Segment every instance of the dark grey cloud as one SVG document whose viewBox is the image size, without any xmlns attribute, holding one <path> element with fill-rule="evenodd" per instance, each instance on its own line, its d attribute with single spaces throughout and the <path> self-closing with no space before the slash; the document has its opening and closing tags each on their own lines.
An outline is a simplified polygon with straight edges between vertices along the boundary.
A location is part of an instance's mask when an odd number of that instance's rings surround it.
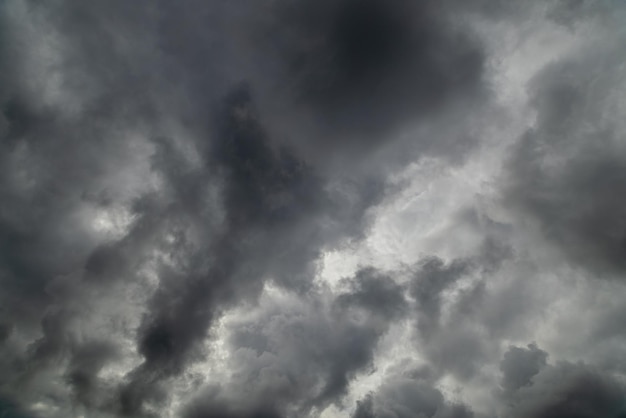
<svg viewBox="0 0 626 418">
<path fill-rule="evenodd" d="M 513 346 L 505 353 L 500 366 L 503 376 L 502 386 L 508 391 L 515 391 L 523 387 L 531 384 L 531 379 L 540 372 L 542 368 L 546 366 L 548 353 L 538 348 L 536 344 L 529 344 L 527 348 L 522 348 Z"/>
<path fill-rule="evenodd" d="M 71 356 L 70 364 L 66 378 L 71 387 L 78 402 L 89 407 L 101 401 L 97 397 L 100 393 L 98 374 L 104 365 L 114 359 L 118 354 L 115 347 L 107 342 L 92 341 L 83 344 L 75 348 Z"/>
<path fill-rule="evenodd" d="M 426 259 L 420 263 L 411 283 L 410 293 L 415 301 L 415 316 L 417 332 L 417 344 L 432 364 L 442 375 L 449 372 L 462 379 L 470 378 L 483 363 L 486 349 L 484 335 L 484 328 L 471 320 L 471 313 L 464 307 L 477 304 L 483 288 L 479 285 L 456 302 L 448 302 L 450 291 L 456 288 L 463 279 L 467 280 L 480 266 L 473 259 L 458 259 L 447 263 L 436 257 Z M 443 318 L 443 310 L 446 305 L 450 308 L 451 318 Z"/>
<path fill-rule="evenodd" d="M 322 0 L 281 1 L 62 1 L 51 3 L 13 0 L 0 5 L 0 369 L 0 415 L 66 417 L 316 417 L 333 409 L 348 416 L 371 375 L 385 375 L 356 407 L 355 417 L 473 417 L 471 405 L 451 400 L 442 385 L 446 379 L 475 385 L 484 368 L 498 364 L 502 339 L 514 339 L 531 306 L 529 286 L 507 277 L 517 259 L 508 238 L 511 230 L 490 218 L 484 228 L 469 208 L 451 223 L 466 223 L 484 236 L 473 255 L 425 257 L 415 265 L 384 272 L 371 260 L 359 260 L 356 271 L 331 284 L 324 275 L 324 256 L 362 244 L 381 202 L 402 187 L 396 175 L 410 163 L 420 163 L 425 156 L 455 166 L 480 148 L 480 137 L 470 128 L 472 116 L 493 108 L 487 44 L 472 27 L 477 18 L 512 23 L 522 8 L 497 1 Z M 570 259 L 594 271 L 622 272 L 621 194 L 623 161 L 617 128 L 599 126 L 588 135 L 586 121 L 603 120 L 590 104 L 607 93 L 618 75 L 588 76 L 588 63 L 556 64 L 536 78 L 537 126 L 514 151 L 506 196 L 514 213 L 527 215 L 540 227 L 551 225 L 546 237 Z M 575 395 L 584 382 L 598 386 L 598 397 L 583 397 L 591 416 L 614 407 L 618 383 L 584 365 L 546 365 L 545 352 L 533 346 L 510 349 L 504 357 L 502 385 L 512 416 L 568 412 L 569 402 L 553 403 L 537 387 Z M 422 368 L 382 370 L 395 337 L 402 355 L 419 357 L 428 364 Z M 571 23 L 596 10 L 590 3 L 560 3 L 550 8 Z M 554 155 L 566 155 L 568 163 L 555 172 L 543 163 Z M 587 145 L 591 133 L 602 145 Z M 565 70 L 570 78 L 556 81 Z"/>
<path fill-rule="evenodd" d="M 501 366 L 504 375 L 503 383 L 508 392 L 508 410 L 504 415 L 512 417 L 594 417 L 602 416 L 621 417 L 626 413 L 624 409 L 625 401 L 623 384 L 611 374 L 583 363 L 560 362 L 554 365 L 546 365 L 547 353 L 531 343 L 527 348 L 511 347 L 505 356 Z"/>
<path fill-rule="evenodd" d="M 209 394 L 207 397 L 208 398 L 191 406 L 184 416 L 187 418 L 215 418 L 219 417 L 228 418 L 280 418 L 284 416 L 275 411 L 270 407 L 266 407 L 262 405 L 251 408 L 242 407 L 239 405 L 230 405 L 211 398 Z"/>
<path fill-rule="evenodd" d="M 472 267 L 469 260 L 454 260 L 448 265 L 441 259 L 434 257 L 424 261 L 422 265 L 416 274 L 412 283 L 411 294 L 415 299 L 418 311 L 421 318 L 418 318 L 418 325 L 421 333 L 429 334 L 433 328 L 437 328 L 441 313 L 443 291 L 449 288 L 470 271 Z"/>
<path fill-rule="evenodd" d="M 584 22 L 590 18 L 597 18 L 604 20 L 622 6 L 616 3 L 593 0 L 557 0 L 552 2 L 550 7 L 546 10 L 546 16 L 558 23 L 564 25 L 569 28 L 575 30 L 576 26 Z"/>
<path fill-rule="evenodd" d="M 537 116 L 536 126 L 527 132 L 515 149 L 510 166 L 507 199 L 534 223 L 548 241 L 560 248 L 571 263 L 603 275 L 621 274 L 624 270 L 625 236 L 623 213 L 625 202 L 621 194 L 615 192 L 623 187 L 626 171 L 621 130 L 614 124 L 618 121 L 602 116 L 615 111 L 615 96 L 611 93 L 614 83 L 619 83 L 619 74 L 610 71 L 602 73 L 605 64 L 594 51 L 585 51 L 583 57 L 570 59 L 550 65 L 534 80 L 532 90 Z M 616 57 L 624 53 L 621 48 L 608 46 Z"/>
<path fill-rule="evenodd" d="M 344 0 L 337 2 L 323 1 L 319 2 L 307 1 L 296 3 L 283 1 L 275 2 L 270 11 L 273 15 L 264 29 L 263 50 L 276 51 L 274 57 L 280 64 L 279 89 L 284 91 L 289 103 L 293 103 L 314 121 L 306 126 L 313 130 L 315 143 L 337 149 L 356 141 L 359 147 L 349 147 L 357 151 L 370 144 L 382 141 L 404 124 L 434 113 L 442 106 L 468 96 L 474 98 L 481 94 L 484 56 L 480 43 L 468 29 L 452 22 L 445 8 L 429 1 L 417 2 L 398 0 L 384 2 L 376 0 Z"/>
<path fill-rule="evenodd" d="M 440 390 L 436 388 L 427 370 L 417 369 L 403 372 L 387 378 L 376 392 L 368 395 L 363 399 L 357 402 L 357 407 L 352 418 L 388 418 L 392 417 L 401 418 L 408 417 L 469 418 L 474 416 L 473 412 L 465 405 L 448 401 Z"/>
<path fill-rule="evenodd" d="M 0 399 L 0 414 L 9 418 L 36 418 L 36 416 L 29 414 L 25 412 L 18 406 L 13 402 L 9 400 L 4 399 Z"/>
<path fill-rule="evenodd" d="M 407 306 L 404 294 L 404 289 L 390 278 L 370 267 L 358 271 L 355 277 L 347 281 L 350 287 L 350 292 L 339 295 L 337 301 L 338 305 L 344 307 L 354 307 L 363 309 L 368 312 L 380 315 L 389 320 L 401 317 L 406 314 L 406 310 Z"/>
</svg>

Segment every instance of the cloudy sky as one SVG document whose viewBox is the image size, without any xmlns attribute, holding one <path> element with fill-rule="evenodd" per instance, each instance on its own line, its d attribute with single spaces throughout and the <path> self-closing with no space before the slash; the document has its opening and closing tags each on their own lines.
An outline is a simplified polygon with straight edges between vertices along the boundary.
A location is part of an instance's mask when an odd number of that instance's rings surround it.
<svg viewBox="0 0 626 418">
<path fill-rule="evenodd" d="M 626 28 L 626 2 L 615 0 L 6 0 L 0 3 L 0 418 L 340 418 L 626 418 Z"/>
</svg>

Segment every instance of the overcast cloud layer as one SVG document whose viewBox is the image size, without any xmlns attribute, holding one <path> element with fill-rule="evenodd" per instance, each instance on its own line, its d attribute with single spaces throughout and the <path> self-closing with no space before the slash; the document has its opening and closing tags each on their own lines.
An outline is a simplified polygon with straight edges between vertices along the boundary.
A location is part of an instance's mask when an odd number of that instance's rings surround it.
<svg viewBox="0 0 626 418">
<path fill-rule="evenodd" d="M 21 418 L 179 418 L 626 418 L 626 217 L 626 3 L 608 0 L 209 0 L 6 0 L 0 4 L 0 417 Z"/>
</svg>

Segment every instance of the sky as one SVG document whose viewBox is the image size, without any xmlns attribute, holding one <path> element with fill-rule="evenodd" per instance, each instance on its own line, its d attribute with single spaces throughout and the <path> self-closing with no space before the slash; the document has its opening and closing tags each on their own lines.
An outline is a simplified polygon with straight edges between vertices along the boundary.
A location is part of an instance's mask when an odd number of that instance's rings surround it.
<svg viewBox="0 0 626 418">
<path fill-rule="evenodd" d="M 626 2 L 611 0 L 6 0 L 0 3 L 0 418 L 626 418 L 626 25 Z"/>
</svg>

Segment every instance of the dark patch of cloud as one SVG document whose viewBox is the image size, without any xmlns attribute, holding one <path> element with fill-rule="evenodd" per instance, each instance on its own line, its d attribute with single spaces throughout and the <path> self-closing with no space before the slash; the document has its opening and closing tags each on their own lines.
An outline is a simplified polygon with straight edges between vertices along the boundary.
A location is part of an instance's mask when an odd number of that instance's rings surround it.
<svg viewBox="0 0 626 418">
<path fill-rule="evenodd" d="M 285 416 L 281 414 L 271 405 L 272 400 L 265 400 L 250 406 L 243 402 L 229 402 L 223 398 L 222 390 L 218 387 L 214 387 L 206 390 L 202 397 L 187 407 L 184 413 L 184 418 L 216 418 L 220 417 L 229 418 L 281 418 Z"/>
<path fill-rule="evenodd" d="M 239 229 L 255 228 L 274 229 L 287 229 L 299 220 L 313 217 L 329 204 L 328 199 L 323 188 L 323 181 L 313 170 L 285 149 L 274 149 L 254 107 L 249 87 L 244 85 L 234 89 L 224 100 L 224 104 L 215 117 L 218 128 L 210 155 L 211 161 L 216 167 L 224 182 L 223 196 L 227 221 L 236 234 Z"/>
<path fill-rule="evenodd" d="M 546 16 L 550 19 L 575 31 L 578 24 L 593 19 L 598 19 L 605 22 L 611 22 L 612 19 L 624 4 L 613 2 L 607 2 L 595 0 L 553 0 L 550 4 L 546 11 Z"/>
<path fill-rule="evenodd" d="M 434 383 L 423 370 L 411 371 L 389 376 L 375 392 L 368 395 L 363 399 L 357 402 L 357 407 L 352 418 L 403 418 L 414 417 L 461 418 L 470 418 L 474 416 L 473 412 L 465 405 L 447 401 L 441 391 L 435 387 Z"/>
<path fill-rule="evenodd" d="M 371 395 L 367 395 L 364 399 L 357 401 L 357 406 L 355 411 L 352 418 L 375 418 L 373 407 L 373 400 Z"/>
<path fill-rule="evenodd" d="M 442 314 L 445 293 L 455 286 L 457 282 L 466 277 L 475 268 L 470 260 L 454 260 L 447 264 L 441 259 L 434 257 L 422 262 L 411 284 L 410 294 L 415 300 L 416 317 L 418 334 L 417 338 L 429 360 L 442 372 L 449 371 L 460 377 L 467 378 L 474 374 L 484 350 L 481 331 L 474 326 L 454 321 L 442 321 Z"/>
<path fill-rule="evenodd" d="M 410 123 L 436 113 L 444 107 L 469 98 L 477 100 L 485 91 L 483 83 L 484 52 L 477 38 L 450 15 L 447 9 L 429 1 L 415 2 L 400 0 L 342 0 L 337 2 L 325 1 L 277 2 L 263 11 L 269 14 L 266 23 L 260 25 L 259 50 L 269 54 L 275 64 L 272 68 L 281 77 L 262 81 L 261 91 L 278 91 L 285 104 L 279 111 L 291 116 L 307 130 L 298 134 L 313 142 L 305 146 L 309 153 L 315 154 L 321 149 L 338 151 L 347 147 L 350 151 L 360 153 L 385 141 Z M 277 125 L 289 129 L 287 120 L 278 120 Z"/>
<path fill-rule="evenodd" d="M 0 323 L 0 345 L 4 344 L 9 338 L 12 332 L 13 328 L 11 324 L 5 323 Z"/>
<path fill-rule="evenodd" d="M 525 348 L 511 346 L 504 356 L 500 366 L 503 376 L 502 385 L 505 390 L 512 392 L 531 384 L 531 379 L 541 371 L 546 365 L 548 356 L 546 352 L 538 348 L 536 344 L 530 344 Z"/>
<path fill-rule="evenodd" d="M 538 118 L 535 127 L 527 132 L 517 145 L 511 160 L 506 197 L 508 203 L 528 218 L 541 232 L 547 240 L 561 250 L 571 264 L 583 267 L 598 275 L 621 275 L 626 267 L 626 226 L 623 214 L 626 208 L 626 201 L 621 193 L 615 193 L 626 185 L 626 164 L 621 131 L 607 115 L 616 109 L 615 86 L 620 85 L 620 75 L 612 71 L 602 73 L 604 62 L 594 52 L 584 51 L 583 56 L 569 59 L 549 66 L 534 80 L 532 91 Z M 609 47 L 613 54 L 624 54 L 620 48 Z"/>
<path fill-rule="evenodd" d="M 439 321 L 441 313 L 443 292 L 472 270 L 472 266 L 468 260 L 455 260 L 447 265 L 444 261 L 436 257 L 424 260 L 412 282 L 410 293 L 415 299 L 419 315 L 418 322 L 418 327 L 421 333 L 426 335 L 426 339 L 431 332 L 439 326 Z"/>
<path fill-rule="evenodd" d="M 206 407 L 200 406 L 195 406 L 196 410 L 192 410 L 185 415 L 185 418 L 281 418 L 282 416 L 269 409 L 259 408 L 255 410 L 239 410 L 236 408 L 230 407 L 227 405 L 218 405 L 212 404 Z"/>
<path fill-rule="evenodd" d="M 513 347 L 509 350 L 502 364 L 504 373 L 504 383 L 509 385 L 506 416 L 518 418 L 543 417 L 565 418 L 620 417 L 626 416 L 624 389 L 623 384 L 610 374 L 583 363 L 562 362 L 552 365 L 545 365 L 546 353 L 531 344 L 528 349 Z"/>
<path fill-rule="evenodd" d="M 102 401 L 98 397 L 100 394 L 100 383 L 98 375 L 104 365 L 110 362 L 118 356 L 116 348 L 107 342 L 92 341 L 83 344 L 75 348 L 71 356 L 70 365 L 68 368 L 66 378 L 73 391 L 78 403 L 90 407 Z"/>
<path fill-rule="evenodd" d="M 24 411 L 16 404 L 10 400 L 0 397 L 0 416 L 8 418 L 38 418 L 34 415 L 28 413 Z"/>
<path fill-rule="evenodd" d="M 338 306 L 349 307 L 351 306 L 363 309 L 371 313 L 378 314 L 389 320 L 402 317 L 406 313 L 407 305 L 404 294 L 404 289 L 390 278 L 370 267 L 358 271 L 355 277 L 347 281 L 350 287 L 350 292 L 339 295 L 337 299 Z"/>
</svg>

